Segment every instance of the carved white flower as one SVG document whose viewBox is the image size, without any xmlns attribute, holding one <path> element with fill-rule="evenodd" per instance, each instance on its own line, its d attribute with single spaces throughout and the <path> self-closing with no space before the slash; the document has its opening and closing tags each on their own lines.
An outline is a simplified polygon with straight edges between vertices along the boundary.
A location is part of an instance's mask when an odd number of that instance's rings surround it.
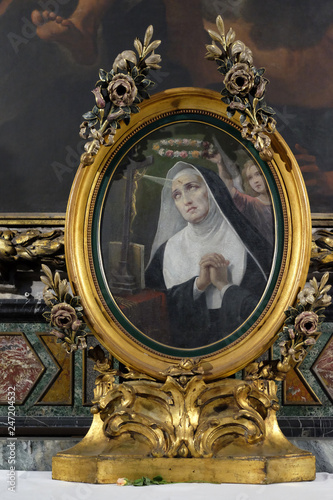
<svg viewBox="0 0 333 500">
<path fill-rule="evenodd" d="M 307 304 L 313 304 L 313 303 L 315 299 L 315 295 L 314 297 L 315 292 L 314 288 L 311 286 L 306 286 L 300 293 L 299 291 L 298 298 L 299 302 L 304 306 Z"/>
</svg>

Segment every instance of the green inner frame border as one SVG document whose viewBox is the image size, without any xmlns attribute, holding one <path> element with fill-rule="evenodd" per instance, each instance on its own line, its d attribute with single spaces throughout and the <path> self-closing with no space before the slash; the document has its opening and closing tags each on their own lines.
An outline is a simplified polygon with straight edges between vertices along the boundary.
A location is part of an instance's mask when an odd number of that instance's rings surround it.
<svg viewBox="0 0 333 500">
<path fill-rule="evenodd" d="M 216 117 L 208 115 L 204 112 L 196 111 L 184 112 L 177 110 L 174 114 L 170 113 L 166 116 L 159 118 L 143 127 L 133 134 L 117 152 L 106 168 L 97 194 L 92 217 L 91 244 L 93 265 L 100 291 L 111 313 L 127 334 L 145 346 L 163 355 L 181 358 L 203 356 L 209 355 L 228 347 L 232 343 L 241 338 L 258 319 L 270 300 L 279 276 L 284 252 L 284 239 L 285 235 L 283 211 L 279 190 L 269 166 L 259 158 L 259 154 L 250 142 L 243 139 L 239 130 L 231 125 Z M 102 269 L 102 259 L 100 253 L 100 227 L 105 197 L 111 180 L 119 165 L 122 160 L 135 144 L 160 128 L 178 123 L 179 122 L 196 122 L 211 126 L 226 132 L 236 140 L 256 159 L 264 174 L 271 193 L 276 223 L 276 236 L 277 240 L 275 252 L 275 259 L 269 283 L 257 307 L 251 315 L 240 327 L 227 337 L 216 343 L 193 349 L 181 349 L 159 343 L 146 335 L 132 324 L 120 309 L 112 295 L 104 278 L 104 273 Z"/>
</svg>

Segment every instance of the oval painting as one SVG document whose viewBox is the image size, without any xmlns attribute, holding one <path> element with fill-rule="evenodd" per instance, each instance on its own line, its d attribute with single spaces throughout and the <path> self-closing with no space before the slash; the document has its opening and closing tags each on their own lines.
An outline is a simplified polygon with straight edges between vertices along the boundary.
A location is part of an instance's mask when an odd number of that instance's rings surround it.
<svg viewBox="0 0 333 500">
<path fill-rule="evenodd" d="M 281 265 L 283 246 L 283 226 L 281 200 L 273 173 L 250 144 L 245 144 L 239 132 L 226 123 L 195 113 L 184 120 L 181 115 L 172 116 L 138 132 L 115 155 L 105 170 L 94 213 L 94 236 L 98 250 L 95 266 L 102 294 L 112 314 L 129 335 L 145 345 L 162 353 L 182 356 L 189 352 L 199 355 L 222 349 L 248 332 L 264 311 L 271 297 Z"/>
</svg>

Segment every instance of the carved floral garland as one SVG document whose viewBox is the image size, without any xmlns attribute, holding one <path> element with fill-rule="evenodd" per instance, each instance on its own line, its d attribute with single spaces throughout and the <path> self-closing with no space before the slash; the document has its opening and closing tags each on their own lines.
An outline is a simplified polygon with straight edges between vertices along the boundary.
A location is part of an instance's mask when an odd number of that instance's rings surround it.
<svg viewBox="0 0 333 500">
<path fill-rule="evenodd" d="M 152 149 L 158 154 L 163 157 L 172 158 L 183 158 L 181 159 L 190 158 L 208 158 L 214 153 L 215 149 L 214 145 L 207 141 L 198 140 L 192 139 L 184 138 L 182 139 L 163 139 L 153 144 Z M 184 148 L 188 147 L 195 147 L 196 149 L 192 150 L 184 149 Z M 184 147 L 180 150 L 179 147 Z"/>
<path fill-rule="evenodd" d="M 86 152 L 81 157 L 81 164 L 85 166 L 92 165 L 101 145 L 109 146 L 113 144 L 116 129 L 120 127 L 120 120 L 127 125 L 130 121 L 131 114 L 140 112 L 137 104 L 150 97 L 148 91 L 156 84 L 149 77 L 150 70 L 160 69 L 161 56 L 155 53 L 161 42 L 160 40 L 152 41 L 153 27 L 149 26 L 146 31 L 143 43 L 137 37 L 134 41 L 134 47 L 137 53 L 131 50 L 125 50 L 116 57 L 112 69 L 108 72 L 103 69 L 99 70 L 99 78 L 92 93 L 94 94 L 96 103 L 92 110 L 83 115 L 84 120 L 80 127 L 80 136 L 84 139 L 89 139 L 84 148 Z"/>
<path fill-rule="evenodd" d="M 326 307 L 330 305 L 332 301 L 331 296 L 327 293 L 332 287 L 327 284 L 330 273 L 325 273 L 319 284 L 316 278 L 311 279 L 299 293 L 296 305 L 290 307 L 285 311 L 286 317 L 283 328 L 279 335 L 279 344 L 281 356 L 281 360 L 255 362 L 249 365 L 246 369 L 247 374 L 246 378 L 251 380 L 261 378 L 279 380 L 283 380 L 290 368 L 303 361 L 309 349 L 315 344 L 321 333 L 320 328 L 325 319 L 324 312 Z"/>
<path fill-rule="evenodd" d="M 55 336 L 67 353 L 70 353 L 78 349 L 83 349 L 87 347 L 86 338 L 86 325 L 83 319 L 82 308 L 79 297 L 73 296 L 70 292 L 70 287 L 66 279 L 61 280 L 58 271 L 53 275 L 49 267 L 43 264 L 41 265 L 45 275 L 39 277 L 45 286 L 43 293 L 43 297 L 46 305 L 51 309 L 43 314 L 52 327 L 51 333 Z"/>
<path fill-rule="evenodd" d="M 215 60 L 218 66 L 218 70 L 223 76 L 224 88 L 221 92 L 222 96 L 221 100 L 227 105 L 227 113 L 230 118 L 234 116 L 237 110 L 239 114 L 239 119 L 242 125 L 242 137 L 252 142 L 263 160 L 268 161 L 272 159 L 273 155 L 269 134 L 275 132 L 276 122 L 273 116 L 275 111 L 264 102 L 266 84 L 270 82 L 263 76 L 265 68 L 257 69 L 253 64 L 252 52 L 241 40 L 235 40 L 235 32 L 231 27 L 226 35 L 222 17 L 218 16 L 216 20 L 217 31 L 207 30 L 212 40 L 212 44 L 206 46 L 207 50 L 206 59 Z"/>
</svg>

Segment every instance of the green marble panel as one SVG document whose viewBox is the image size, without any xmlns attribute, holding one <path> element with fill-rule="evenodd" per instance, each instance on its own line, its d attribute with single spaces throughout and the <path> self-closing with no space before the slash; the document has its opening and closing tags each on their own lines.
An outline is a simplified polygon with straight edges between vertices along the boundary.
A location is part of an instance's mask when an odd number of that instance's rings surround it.
<svg viewBox="0 0 333 500">
<path fill-rule="evenodd" d="M 49 404 L 38 403 L 57 373 L 58 368 L 38 335 L 50 332 L 49 326 L 44 323 L 0 323 L 0 332 L 8 333 L 13 332 L 23 332 L 30 343 L 45 369 L 43 373 L 31 391 L 23 404 L 16 406 L 16 416 L 21 417 L 36 417 L 40 416 L 47 417 L 90 417 L 90 401 L 93 395 L 94 380 L 98 374 L 93 369 L 93 362 L 86 358 L 86 354 L 79 351 L 74 354 L 73 367 L 73 396 L 71 405 Z M 299 368 L 300 373 L 304 377 L 303 382 L 319 398 L 319 405 L 306 405 L 299 401 L 291 405 L 281 404 L 279 416 L 316 417 L 333 417 L 333 404 L 327 389 L 313 369 L 314 364 L 326 346 L 333 333 L 333 323 L 325 323 L 322 328 L 322 333 L 317 342 L 312 348 Z M 7 417 L 7 405 L 0 405 L 0 417 Z M 283 402 L 283 383 L 278 383 L 279 400 Z M 88 345 L 96 345 L 96 339 L 91 335 L 87 335 Z M 274 348 L 274 357 L 279 357 L 279 348 L 277 344 Z M 241 374 L 237 373 L 235 377 L 240 378 Z"/>
<path fill-rule="evenodd" d="M 82 352 L 79 351 L 74 354 L 74 369 L 73 378 L 74 382 L 73 393 L 73 404 L 69 406 L 59 405 L 45 405 L 37 404 L 43 394 L 58 372 L 58 368 L 55 364 L 52 358 L 40 339 L 38 333 L 48 333 L 50 330 L 47 324 L 43 323 L 2 323 L 0 326 L 0 332 L 23 332 L 29 341 L 39 359 L 46 369 L 29 394 L 24 404 L 16 406 L 16 416 L 41 416 L 45 417 L 58 416 L 81 416 L 90 415 L 89 407 L 83 406 L 82 385 Z M 0 417 L 7 415 L 7 405 L 0 405 Z"/>
<path fill-rule="evenodd" d="M 324 323 L 321 328 L 322 332 L 316 343 L 309 351 L 303 362 L 299 366 L 299 370 L 303 376 L 303 382 L 307 384 L 310 391 L 312 390 L 321 403 L 317 405 L 305 405 L 300 401 L 292 405 L 282 405 L 278 416 L 294 416 L 317 417 L 328 417 L 333 416 L 333 405 L 328 392 L 323 386 L 313 370 L 313 366 L 332 336 L 333 330 L 333 323 Z M 279 388 L 278 392 L 280 401 L 283 401 L 283 383 L 279 383 Z M 274 356 L 278 357 L 279 353 L 279 349 L 278 345 L 274 345 Z M 332 365 L 332 372 L 333 370 L 333 363 Z"/>
</svg>

